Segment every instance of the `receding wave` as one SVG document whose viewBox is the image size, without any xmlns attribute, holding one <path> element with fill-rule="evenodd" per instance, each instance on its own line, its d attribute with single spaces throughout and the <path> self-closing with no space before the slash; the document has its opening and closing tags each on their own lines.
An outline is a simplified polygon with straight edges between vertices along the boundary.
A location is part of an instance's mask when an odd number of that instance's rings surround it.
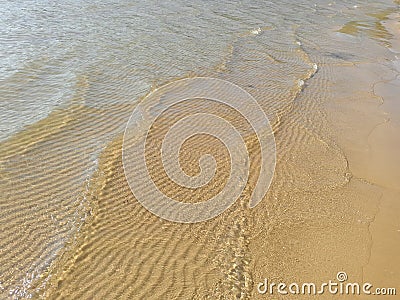
<svg viewBox="0 0 400 300">
<path fill-rule="evenodd" d="M 0 270 L 0 292 L 2 297 L 27 298 L 31 297 L 87 299 L 138 299 L 151 298 L 174 299 L 248 299 L 254 296 L 254 282 L 267 268 L 276 279 L 285 271 L 299 269 L 298 258 L 290 255 L 295 251 L 307 257 L 311 257 L 313 236 L 318 236 L 325 241 L 319 263 L 333 264 L 340 261 L 339 255 L 329 261 L 329 250 L 341 243 L 369 243 L 368 227 L 374 213 L 362 202 L 366 194 L 376 204 L 380 196 L 379 189 L 358 178 L 353 178 L 344 152 L 337 143 L 324 107 L 328 98 L 338 97 L 331 84 L 340 78 L 339 68 L 376 59 L 362 51 L 364 44 L 340 36 L 360 26 L 349 21 L 353 17 L 351 7 L 337 5 L 349 15 L 337 15 L 337 7 L 313 7 L 302 2 L 295 10 L 300 13 L 292 23 L 302 21 L 305 28 L 280 23 L 278 4 L 271 4 L 276 13 L 269 14 L 271 21 L 265 21 L 257 5 L 238 11 L 237 15 L 216 10 L 214 16 L 207 15 L 218 29 L 236 25 L 240 30 L 223 41 L 214 52 L 206 52 L 200 43 L 177 49 L 175 44 L 169 42 L 167 47 L 147 52 L 142 50 L 146 35 L 139 41 L 120 41 L 129 49 L 128 45 L 135 44 L 130 52 L 113 45 L 114 56 L 124 55 L 126 62 L 116 62 L 111 56 L 104 58 L 104 70 L 91 61 L 82 69 L 74 87 L 72 100 L 55 109 L 46 117 L 9 137 L 0 144 L 1 189 L 0 211 L 0 247 L 2 255 Z M 277 150 L 276 172 L 268 194 L 254 211 L 247 207 L 260 167 L 260 148 L 246 121 L 232 109 L 199 98 L 190 105 L 178 104 L 154 126 L 155 131 L 149 142 L 155 146 L 148 152 L 149 162 L 155 163 L 149 174 L 169 196 L 179 195 L 188 201 L 200 201 L 219 192 L 227 180 L 230 166 L 227 153 L 222 144 L 210 136 L 200 135 L 185 142 L 180 153 L 183 170 L 193 176 L 199 172 L 198 159 L 202 154 L 212 154 L 218 166 L 215 179 L 198 191 L 171 184 L 162 168 L 159 138 L 172 121 L 197 112 L 216 113 L 235 124 L 243 134 L 250 157 L 250 176 L 238 200 L 226 212 L 211 220 L 196 224 L 176 224 L 161 219 L 147 211 L 134 197 L 125 177 L 122 158 L 123 132 L 132 110 L 148 90 L 166 82 L 197 75 L 213 77 L 230 81 L 248 91 L 258 102 L 268 117 L 274 130 Z M 177 32 L 183 41 L 190 41 L 196 26 L 187 31 L 174 18 L 168 26 L 167 40 Z M 335 31 L 330 24 L 323 24 L 324 18 L 337 18 L 344 27 Z M 208 36 L 203 23 L 197 20 L 199 40 L 206 40 Z M 365 261 L 369 250 L 356 248 L 354 255 Z M 182 57 L 186 59 L 180 66 L 169 66 L 167 62 Z M 324 14 L 321 19 L 308 21 L 310 16 L 317 11 Z M 194 6 L 186 9 L 201 15 L 201 7 Z M 305 239 L 307 247 L 301 248 L 296 241 L 300 238 Z M 135 55 L 137 60 L 132 68 L 127 57 Z M 358 228 L 346 226 L 356 220 L 361 224 Z M 89 12 L 102 11 L 103 7 L 92 6 Z M 379 43 L 388 36 L 374 34 Z M 141 58 L 147 66 L 137 70 Z M 195 67 L 190 61 L 202 56 Z M 317 38 L 309 34 L 311 29 L 318 33 Z M 346 248 L 336 252 L 345 256 Z M 93 48 L 81 49 L 92 54 Z M 208 62 L 206 53 L 215 58 Z M 162 7 L 153 14 L 162 14 Z"/>
</svg>

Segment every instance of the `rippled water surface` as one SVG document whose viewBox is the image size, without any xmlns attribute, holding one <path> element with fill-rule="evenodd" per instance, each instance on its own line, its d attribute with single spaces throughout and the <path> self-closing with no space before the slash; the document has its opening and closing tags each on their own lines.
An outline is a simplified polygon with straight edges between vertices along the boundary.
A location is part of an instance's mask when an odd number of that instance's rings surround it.
<svg viewBox="0 0 400 300">
<path fill-rule="evenodd" d="M 360 181 L 349 181 L 348 161 L 333 136 L 322 106 L 331 95 L 341 67 L 365 63 L 384 65 L 395 57 L 389 50 L 391 35 L 381 23 L 386 17 L 399 9 L 392 1 L 266 1 L 147 1 L 143 3 L 117 0 L 113 1 L 2 1 L 0 7 L 0 298 L 131 299 L 159 298 L 164 299 L 246 299 L 254 296 L 254 276 L 270 270 L 290 270 L 290 263 L 280 265 L 268 258 L 266 238 L 276 241 L 274 247 L 281 247 L 282 238 L 268 223 L 285 228 L 313 220 L 315 226 L 335 227 L 330 234 L 340 237 L 339 229 L 358 216 L 366 225 L 353 231 L 360 243 L 369 240 L 365 229 L 372 213 L 361 204 L 364 193 L 378 199 L 378 191 Z M 208 76 L 229 80 L 251 93 L 268 116 L 275 131 L 277 147 L 276 177 L 266 198 L 257 210 L 249 211 L 244 204 L 249 192 L 245 189 L 242 199 L 227 213 L 206 223 L 181 225 L 161 220 L 146 211 L 134 198 L 125 180 L 121 157 L 122 134 L 134 106 L 152 89 L 163 83 L 190 76 Z M 212 152 L 220 164 L 221 177 L 206 190 L 206 196 L 217 192 L 227 175 L 226 154 L 219 144 L 206 137 L 186 144 L 182 154 L 190 161 L 196 161 L 197 152 Z M 204 110 L 233 118 L 235 114 L 199 101 L 188 107 L 178 107 L 178 113 L 165 119 Z M 253 149 L 251 170 L 258 170 L 257 149 Z M 155 182 L 164 182 L 163 176 L 153 170 Z M 166 187 L 166 193 L 177 195 L 180 191 Z M 248 183 L 251 190 L 255 180 L 251 175 Z M 196 168 L 187 165 L 188 172 L 196 173 Z M 354 255 L 363 257 L 364 252 L 355 250 Z M 252 149 L 252 141 L 250 136 L 246 143 Z M 276 261 L 284 254 L 279 252 Z M 334 95 L 340 97 L 341 89 Z"/>
</svg>

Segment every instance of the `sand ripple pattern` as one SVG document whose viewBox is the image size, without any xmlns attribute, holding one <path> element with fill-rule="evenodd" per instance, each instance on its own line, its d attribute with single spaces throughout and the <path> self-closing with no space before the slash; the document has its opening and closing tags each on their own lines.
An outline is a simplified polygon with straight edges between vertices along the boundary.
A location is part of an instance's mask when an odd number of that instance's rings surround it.
<svg viewBox="0 0 400 300">
<path fill-rule="evenodd" d="M 243 140 L 239 132 L 224 119 L 216 115 L 205 113 L 199 113 L 188 116 L 175 123 L 168 131 L 162 144 L 161 153 L 163 164 L 167 175 L 176 184 L 193 189 L 203 186 L 212 180 L 216 172 L 216 161 L 211 155 L 204 155 L 199 159 L 200 173 L 192 178 L 180 169 L 179 152 L 184 142 L 198 134 L 210 135 L 220 140 L 229 151 L 231 168 L 229 178 L 223 190 L 209 200 L 198 203 L 183 203 L 170 198 L 162 193 L 154 184 L 148 171 L 149 167 L 146 163 L 146 139 L 151 128 L 161 114 L 169 108 L 180 102 L 196 98 L 210 99 L 228 105 L 242 114 L 252 127 L 257 136 L 261 149 L 261 164 L 259 177 L 249 204 L 251 208 L 257 205 L 265 195 L 271 182 L 275 165 L 275 144 L 270 124 L 265 114 L 253 97 L 237 86 L 221 79 L 197 77 L 178 81 L 164 86 L 147 96 L 135 109 L 128 123 L 124 138 L 124 163 L 126 176 L 133 193 L 143 206 L 156 215 L 171 221 L 186 223 L 205 221 L 218 215 L 227 209 L 241 195 L 249 176 L 249 156 Z"/>
<path fill-rule="evenodd" d="M 139 3 L 121 0 L 112 3 L 74 2 L 23 1 L 14 9 L 3 9 L 0 13 L 5 24 L 0 29 L 3 54 L 1 104 L 3 121 L 0 127 L 16 133 L 0 143 L 0 298 L 101 299 L 254 299 L 254 282 L 266 275 L 276 278 L 286 274 L 303 273 L 320 278 L 333 275 L 323 272 L 345 266 L 350 275 L 358 271 L 347 269 L 347 261 L 357 261 L 367 256 L 363 247 L 368 239 L 368 225 L 374 213 L 364 204 L 377 201 L 378 190 L 352 177 L 344 153 L 335 142 L 325 115 L 324 103 L 345 89 L 334 91 L 343 68 L 377 59 L 370 40 L 346 36 L 336 31 L 349 22 L 360 19 L 375 28 L 376 18 L 363 16 L 364 9 L 354 9 L 353 4 L 365 7 L 367 1 L 341 2 L 321 1 L 315 5 L 305 1 L 282 1 L 278 3 L 250 1 L 193 2 L 189 5 L 183 1 L 162 3 L 150 1 Z M 160 155 L 167 132 L 182 120 L 196 114 L 218 115 L 233 126 L 244 141 L 249 157 L 249 179 L 237 201 L 223 213 L 206 222 L 179 224 L 164 220 L 147 211 L 134 196 L 125 177 L 122 159 L 123 131 L 133 109 L 150 87 L 193 74 L 220 78 L 234 83 L 251 93 L 267 115 L 274 130 L 278 156 L 274 180 L 264 200 L 254 209 L 248 210 L 248 206 L 260 173 L 261 147 L 254 130 L 242 113 L 223 103 L 202 99 L 189 100 L 175 104 L 161 114 L 150 129 L 146 142 L 146 163 L 151 180 L 165 196 L 190 204 L 203 202 L 221 192 L 228 182 L 232 164 L 229 148 L 213 135 L 201 133 L 173 145 L 179 149 L 179 168 L 192 179 L 207 169 L 209 161 L 201 159 L 205 153 L 215 159 L 215 174 L 209 173 L 196 189 L 178 184 L 167 175 L 176 171 L 166 168 Z M 165 109 L 161 100 L 154 108 L 157 113 Z M 349 258 L 344 243 L 354 250 Z M 325 240 L 325 244 L 315 247 L 315 240 Z M 329 255 L 340 246 L 337 257 Z M 203 125 L 198 119 L 191 127 Z"/>
</svg>

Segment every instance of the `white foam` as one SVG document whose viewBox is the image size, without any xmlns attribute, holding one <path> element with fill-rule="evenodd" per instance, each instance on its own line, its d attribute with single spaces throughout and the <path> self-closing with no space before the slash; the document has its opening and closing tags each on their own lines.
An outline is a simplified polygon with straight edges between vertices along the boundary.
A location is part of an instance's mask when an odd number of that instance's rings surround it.
<svg viewBox="0 0 400 300">
<path fill-rule="evenodd" d="M 251 34 L 256 35 L 260 34 L 262 30 L 261 29 L 259 26 L 258 28 L 251 31 Z"/>
</svg>

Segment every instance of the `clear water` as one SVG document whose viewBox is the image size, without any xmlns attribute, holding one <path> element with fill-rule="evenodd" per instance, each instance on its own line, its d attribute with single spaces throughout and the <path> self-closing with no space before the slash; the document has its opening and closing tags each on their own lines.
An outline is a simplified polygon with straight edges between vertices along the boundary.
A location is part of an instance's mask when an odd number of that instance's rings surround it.
<svg viewBox="0 0 400 300">
<path fill-rule="evenodd" d="M 1 1 L 0 6 L 0 107 L 1 209 L 0 216 L 1 236 L 0 297 L 29 298 L 43 293 L 52 275 L 59 272 L 60 258 L 66 249 L 74 248 L 81 226 L 95 209 L 87 199 L 90 178 L 99 167 L 100 156 L 109 143 L 122 133 L 135 103 L 155 86 L 177 78 L 195 75 L 205 75 L 228 79 L 251 92 L 275 124 L 289 111 L 302 88 L 300 83 L 305 82 L 315 74 L 314 65 L 350 63 L 365 61 L 380 61 L 374 49 L 387 42 L 388 36 L 382 28 L 375 28 L 379 18 L 368 13 L 374 11 L 396 10 L 393 1 L 281 1 L 277 2 L 261 1 L 150 1 L 134 3 L 130 1 L 118 0 L 114 1 Z M 363 51 L 366 45 L 371 51 Z"/>
</svg>

